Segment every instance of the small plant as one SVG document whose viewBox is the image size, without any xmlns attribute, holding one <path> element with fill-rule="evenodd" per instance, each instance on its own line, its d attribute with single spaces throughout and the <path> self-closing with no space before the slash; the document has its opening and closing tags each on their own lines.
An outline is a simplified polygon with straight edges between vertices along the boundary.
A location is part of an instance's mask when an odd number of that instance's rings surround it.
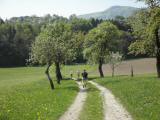
<svg viewBox="0 0 160 120">
<path fill-rule="evenodd" d="M 112 70 L 112 77 L 114 77 L 114 73 L 115 69 L 119 64 L 120 66 L 120 64 L 122 60 L 122 56 L 119 52 L 113 53 L 115 52 L 110 52 L 110 53 L 106 58 L 106 62 L 109 63 L 110 66 Z"/>
</svg>

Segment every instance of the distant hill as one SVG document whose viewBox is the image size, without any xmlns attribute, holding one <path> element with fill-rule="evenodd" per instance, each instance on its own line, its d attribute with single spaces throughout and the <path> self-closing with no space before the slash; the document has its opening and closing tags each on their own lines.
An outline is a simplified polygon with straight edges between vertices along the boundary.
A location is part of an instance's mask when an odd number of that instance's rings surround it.
<svg viewBox="0 0 160 120">
<path fill-rule="evenodd" d="M 81 15 L 77 16 L 80 18 L 84 18 L 87 19 L 91 18 L 102 19 L 113 19 L 117 16 L 121 16 L 126 17 L 132 16 L 135 12 L 139 10 L 140 8 L 131 7 L 127 6 L 114 6 L 112 7 L 111 7 L 108 9 L 104 11 L 100 12 L 93 13 Z"/>
</svg>

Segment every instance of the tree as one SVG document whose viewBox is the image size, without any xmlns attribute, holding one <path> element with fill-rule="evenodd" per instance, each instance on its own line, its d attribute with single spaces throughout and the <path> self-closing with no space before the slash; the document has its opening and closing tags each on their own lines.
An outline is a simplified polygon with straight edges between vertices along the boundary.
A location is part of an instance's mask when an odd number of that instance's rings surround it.
<svg viewBox="0 0 160 120">
<path fill-rule="evenodd" d="M 86 37 L 84 45 L 85 47 L 84 52 L 84 56 L 89 60 L 87 61 L 97 63 L 99 64 L 98 69 L 99 69 L 100 77 L 104 77 L 103 70 L 102 71 L 102 66 L 105 61 L 105 57 L 109 54 L 110 51 L 114 51 L 117 43 L 117 39 L 119 38 L 120 34 L 120 32 L 116 26 L 109 22 L 103 22 L 96 27 L 98 28 L 95 28 L 90 31 L 89 32 Z"/>
<path fill-rule="evenodd" d="M 159 7 L 160 5 L 160 1 L 158 0 L 136 0 L 139 1 L 145 2 L 145 4 L 146 4 L 151 8 Z"/>
<path fill-rule="evenodd" d="M 0 17 L 0 24 L 4 24 L 3 18 L 2 20 Z"/>
<path fill-rule="evenodd" d="M 15 38 L 11 38 L 14 40 L 14 44 L 17 46 L 15 48 L 17 56 L 18 56 L 17 59 L 18 62 L 19 60 L 19 65 L 25 65 L 26 63 L 26 59 L 28 59 L 29 55 L 29 54 L 31 51 L 31 46 L 32 42 L 34 42 L 36 35 L 34 34 L 35 32 L 30 24 L 21 24 L 17 23 L 16 25 L 15 23 L 15 27 L 16 33 L 14 37 Z"/>
<path fill-rule="evenodd" d="M 18 24 L 20 23 L 13 24 L 5 22 L 2 24 L 0 24 L 0 66 L 6 67 L 15 66 L 24 66 L 26 62 L 26 59 L 28 59 L 29 55 L 31 44 L 35 39 L 35 37 L 38 33 L 35 32 L 32 25 L 25 23 L 27 24 Z"/>
<path fill-rule="evenodd" d="M 80 31 L 86 33 L 92 28 L 91 22 L 88 20 L 80 18 L 78 18 L 74 15 L 73 15 L 71 16 L 70 17 L 69 22 L 70 22 L 72 30 L 75 32 L 79 32 Z"/>
<path fill-rule="evenodd" d="M 110 20 L 113 24 L 117 26 L 119 30 L 123 31 L 123 34 L 119 40 L 121 43 L 122 44 L 118 44 L 120 45 L 116 47 L 119 48 L 121 52 L 123 55 L 123 57 L 127 58 L 131 57 L 128 53 L 128 48 L 131 43 L 134 39 L 133 35 L 132 34 L 131 35 L 132 31 L 130 24 L 128 24 L 127 19 L 129 18 L 125 18 L 122 16 L 116 16 L 116 18 L 112 20 Z"/>
<path fill-rule="evenodd" d="M 74 33 L 72 39 L 73 43 L 72 41 L 73 45 L 73 48 L 72 46 L 74 53 L 74 57 L 73 62 L 76 63 L 83 63 L 85 61 L 83 57 L 83 51 L 84 47 L 83 46 L 85 37 L 84 33 L 80 32 L 76 33 Z"/>
<path fill-rule="evenodd" d="M 8 66 L 6 67 L 10 66 L 18 64 L 17 63 L 17 61 L 15 61 L 16 57 L 17 57 L 15 47 L 16 46 L 14 42 L 14 38 L 16 33 L 16 31 L 13 25 L 7 24 L 1 24 L 0 27 L 0 66 L 4 67 Z"/>
<path fill-rule="evenodd" d="M 118 52 L 114 53 L 115 52 L 109 52 L 111 53 L 107 56 L 106 60 L 108 64 L 109 62 L 110 67 L 111 65 L 112 73 L 112 77 L 114 77 L 114 72 L 116 67 L 121 63 L 122 59 L 122 55 Z"/>
<path fill-rule="evenodd" d="M 60 79 L 61 81 L 62 77 L 60 69 L 60 65 L 64 63 L 67 59 L 71 59 L 72 55 L 72 51 L 71 46 L 72 45 L 71 40 L 72 32 L 71 34 L 70 26 L 67 24 L 63 22 L 56 22 L 52 24 L 49 24 L 44 28 L 42 30 L 38 37 L 37 37 L 35 42 L 32 46 L 32 59 L 41 63 L 47 64 L 46 74 L 50 82 L 51 88 L 54 89 L 54 85 L 50 76 L 49 71 L 51 65 L 54 64 L 55 66 L 55 72 L 57 80 L 57 83 L 60 84 Z"/>
<path fill-rule="evenodd" d="M 134 20 L 131 21 L 132 25 L 134 32 L 134 33 L 136 36 L 136 42 L 132 43 L 129 49 L 130 49 L 131 53 L 140 54 L 149 54 L 153 56 L 156 56 L 157 62 L 157 74 L 160 79 L 160 39 L 159 35 L 160 36 L 159 32 L 160 28 L 160 1 L 158 0 L 140 0 L 138 1 L 143 1 L 149 6 L 148 10 L 144 10 L 137 14 Z"/>
</svg>

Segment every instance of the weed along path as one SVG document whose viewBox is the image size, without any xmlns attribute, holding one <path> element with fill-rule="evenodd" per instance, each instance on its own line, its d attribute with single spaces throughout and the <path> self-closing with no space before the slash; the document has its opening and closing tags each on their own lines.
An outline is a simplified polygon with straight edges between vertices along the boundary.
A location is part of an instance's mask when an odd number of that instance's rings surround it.
<svg viewBox="0 0 160 120">
<path fill-rule="evenodd" d="M 115 98 L 113 94 L 107 89 L 104 87 L 103 87 L 100 85 L 92 81 L 89 81 L 89 82 L 97 87 L 101 92 L 103 98 L 104 104 L 104 110 L 105 120 L 133 120 L 131 116 L 123 107 Z"/>
<path fill-rule="evenodd" d="M 77 82 L 79 86 L 80 90 L 74 102 L 64 114 L 64 115 L 61 116 L 59 120 L 79 120 L 79 116 L 85 102 L 87 95 L 86 89 L 82 87 L 81 83 L 79 82 Z"/>
</svg>

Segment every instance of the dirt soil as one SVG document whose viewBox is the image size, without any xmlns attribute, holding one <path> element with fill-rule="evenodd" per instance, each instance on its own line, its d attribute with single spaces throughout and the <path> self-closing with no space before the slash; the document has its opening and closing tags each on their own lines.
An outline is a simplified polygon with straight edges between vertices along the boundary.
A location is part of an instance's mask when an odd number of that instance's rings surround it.
<svg viewBox="0 0 160 120">
<path fill-rule="evenodd" d="M 143 74 L 156 73 L 156 59 L 154 58 L 143 58 L 145 59 L 141 59 L 133 60 L 123 61 L 115 70 L 115 75 L 130 75 L 131 73 L 131 64 L 133 67 L 134 74 Z M 111 75 L 111 70 L 112 72 L 110 65 L 106 64 L 104 65 L 103 66 L 103 70 L 105 75 Z"/>
</svg>

